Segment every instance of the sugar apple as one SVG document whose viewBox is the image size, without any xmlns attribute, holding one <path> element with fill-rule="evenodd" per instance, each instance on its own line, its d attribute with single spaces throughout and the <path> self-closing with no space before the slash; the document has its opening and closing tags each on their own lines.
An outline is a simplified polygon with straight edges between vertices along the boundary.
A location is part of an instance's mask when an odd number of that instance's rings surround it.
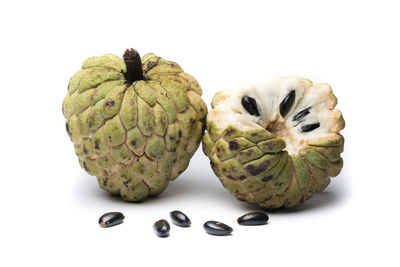
<svg viewBox="0 0 400 267">
<path fill-rule="evenodd" d="M 294 207 L 299 205 L 312 196 L 314 192 L 319 192 L 325 189 L 330 182 L 330 178 L 339 174 L 343 165 L 342 155 L 344 144 L 344 137 L 338 133 L 344 128 L 345 123 L 340 111 L 334 108 L 338 102 L 329 85 L 325 84 L 313 85 L 311 81 L 293 76 L 289 77 L 274 75 L 264 81 L 244 84 L 233 90 L 223 90 L 216 94 L 212 101 L 212 107 L 207 116 L 207 131 L 203 138 L 203 151 L 210 158 L 211 167 L 222 183 L 237 199 L 251 203 L 255 203 L 264 208 Z"/>
<path fill-rule="evenodd" d="M 109 54 L 90 58 L 83 62 L 82 68 L 69 80 L 68 93 L 63 102 L 63 113 L 66 119 L 66 129 L 74 146 L 81 166 L 88 174 L 96 176 L 100 187 L 112 194 L 120 194 L 125 201 L 139 201 L 149 196 L 154 196 L 164 191 L 171 180 L 173 180 L 187 168 L 189 161 L 197 149 L 202 138 L 207 108 L 201 97 L 202 90 L 196 79 L 184 72 L 178 64 L 161 58 L 153 54 L 147 54 L 141 59 L 136 50 L 128 49 L 122 59 L 115 55 Z"/>
</svg>

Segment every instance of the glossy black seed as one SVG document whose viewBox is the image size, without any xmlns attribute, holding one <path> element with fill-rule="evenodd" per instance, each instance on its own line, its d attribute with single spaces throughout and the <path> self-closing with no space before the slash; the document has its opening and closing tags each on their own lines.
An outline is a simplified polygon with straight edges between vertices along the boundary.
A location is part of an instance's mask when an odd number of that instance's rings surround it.
<svg viewBox="0 0 400 267">
<path fill-rule="evenodd" d="M 241 101 L 242 105 L 247 112 L 251 115 L 257 116 L 261 116 L 260 115 L 258 111 L 256 100 L 254 98 L 247 96 L 243 96 Z"/>
<path fill-rule="evenodd" d="M 237 221 L 240 225 L 250 226 L 259 225 L 264 225 L 268 222 L 269 218 L 267 214 L 262 212 L 250 212 L 238 218 Z"/>
<path fill-rule="evenodd" d="M 308 132 L 312 131 L 317 128 L 320 127 L 320 123 L 314 123 L 312 124 L 304 125 L 301 127 L 301 131 L 304 132 Z"/>
<path fill-rule="evenodd" d="M 125 217 L 121 212 L 109 212 L 107 213 L 106 213 L 99 218 L 99 223 L 101 227 L 105 228 L 117 225 L 123 222 L 123 221 Z"/>
<path fill-rule="evenodd" d="M 293 121 L 298 121 L 310 113 L 310 111 L 308 111 L 312 108 L 310 107 L 307 108 L 301 111 L 293 117 Z"/>
<path fill-rule="evenodd" d="M 280 105 L 280 113 L 282 117 L 286 116 L 288 112 L 289 112 L 291 108 L 294 103 L 295 99 L 295 90 L 291 90 L 288 95 L 284 98 Z"/>
<path fill-rule="evenodd" d="M 173 223 L 178 226 L 185 227 L 189 227 L 191 226 L 191 222 L 189 218 L 183 213 L 180 211 L 177 210 L 170 212 L 170 216 Z"/>
<path fill-rule="evenodd" d="M 215 221 L 206 221 L 208 222 L 204 223 L 203 227 L 208 234 L 221 236 L 226 235 L 228 235 L 232 233 L 233 229 L 227 225 L 223 223 Z"/>
<path fill-rule="evenodd" d="M 154 233 L 159 237 L 168 237 L 169 235 L 170 230 L 170 226 L 168 222 L 166 220 L 162 219 L 154 223 L 153 228 Z"/>
</svg>

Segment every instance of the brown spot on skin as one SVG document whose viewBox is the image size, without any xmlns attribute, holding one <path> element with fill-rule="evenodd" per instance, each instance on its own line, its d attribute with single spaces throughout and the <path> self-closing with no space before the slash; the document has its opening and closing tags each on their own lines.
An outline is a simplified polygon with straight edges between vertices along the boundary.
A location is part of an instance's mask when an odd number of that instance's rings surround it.
<svg viewBox="0 0 400 267">
<path fill-rule="evenodd" d="M 71 136 L 70 128 L 69 127 L 68 123 L 66 123 L 66 130 L 69 136 Z"/>
<path fill-rule="evenodd" d="M 249 157 L 250 156 L 253 154 L 253 149 L 248 150 L 246 153 Z"/>
<path fill-rule="evenodd" d="M 146 73 L 156 66 L 157 66 L 160 60 L 160 58 L 156 58 L 158 59 L 155 61 L 150 61 L 146 63 L 146 69 L 147 67 Z"/>
<path fill-rule="evenodd" d="M 106 102 L 105 105 L 107 108 L 110 108 L 114 106 L 115 105 L 115 101 L 114 100 L 110 100 Z"/>
<path fill-rule="evenodd" d="M 227 178 L 232 180 L 236 180 L 235 179 L 232 175 L 228 175 Z"/>
<path fill-rule="evenodd" d="M 269 150 L 272 150 L 274 147 L 274 142 L 269 142 L 271 143 L 267 143 L 269 144 L 267 145 Z"/>
<path fill-rule="evenodd" d="M 182 133 L 180 129 L 178 133 L 179 137 L 182 137 Z"/>
<path fill-rule="evenodd" d="M 84 154 L 88 154 L 88 152 L 85 146 L 83 146 L 83 150 Z"/>
<path fill-rule="evenodd" d="M 253 176 L 255 176 L 265 171 L 268 166 L 269 166 L 270 162 L 271 161 L 267 161 L 269 160 L 265 161 L 259 165 L 257 166 L 251 164 L 251 165 L 246 166 L 245 170 Z"/>
<path fill-rule="evenodd" d="M 106 187 L 108 182 L 108 178 L 105 178 L 103 181 L 103 186 Z"/>
<path fill-rule="evenodd" d="M 270 200 L 274 197 L 272 195 L 268 196 L 268 197 L 264 199 L 264 203 L 265 202 Z"/>
<path fill-rule="evenodd" d="M 252 133 L 251 136 L 254 137 L 258 136 L 258 134 L 256 133 Z"/>
<path fill-rule="evenodd" d="M 267 176 L 262 178 L 261 181 L 266 182 L 267 182 L 273 179 L 274 176 L 273 175 L 269 175 Z"/>
<path fill-rule="evenodd" d="M 236 131 L 234 129 L 231 129 L 227 130 L 225 135 L 228 136 L 229 136 L 235 133 Z"/>
<path fill-rule="evenodd" d="M 278 182 L 273 185 L 280 187 L 278 186 L 282 186 L 283 183 L 282 182 Z"/>
<path fill-rule="evenodd" d="M 238 143 L 236 142 L 238 141 L 233 140 L 229 142 L 229 149 L 232 150 L 237 150 L 239 147 Z"/>
<path fill-rule="evenodd" d="M 242 175 L 238 178 L 241 180 L 243 180 L 247 178 L 245 175 Z"/>
<path fill-rule="evenodd" d="M 222 168 L 222 171 L 226 172 L 227 171 L 226 168 Z"/>
<path fill-rule="evenodd" d="M 129 143 L 133 146 L 135 146 L 136 142 L 136 140 L 133 140 Z"/>
<path fill-rule="evenodd" d="M 99 147 L 99 140 L 95 140 L 95 143 L 94 148 L 97 150 L 101 149 Z"/>
<path fill-rule="evenodd" d="M 90 171 L 87 166 L 85 161 L 83 161 L 83 165 L 84 169 L 88 172 Z"/>
<path fill-rule="evenodd" d="M 168 136 L 169 140 L 171 140 L 172 141 L 176 139 L 172 136 Z"/>
<path fill-rule="evenodd" d="M 174 163 L 174 165 L 177 161 L 177 159 L 174 159 L 172 163 Z"/>
</svg>

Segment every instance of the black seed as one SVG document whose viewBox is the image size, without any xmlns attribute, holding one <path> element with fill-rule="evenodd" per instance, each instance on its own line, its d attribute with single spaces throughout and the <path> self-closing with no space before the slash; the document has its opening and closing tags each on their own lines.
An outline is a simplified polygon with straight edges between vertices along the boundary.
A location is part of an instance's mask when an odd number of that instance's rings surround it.
<svg viewBox="0 0 400 267">
<path fill-rule="evenodd" d="M 99 223 L 101 227 L 105 228 L 117 225 L 123 222 L 123 221 L 125 217 L 122 213 L 118 212 L 110 212 L 106 213 L 99 218 Z"/>
<path fill-rule="evenodd" d="M 154 233 L 159 237 L 168 237 L 169 235 L 170 230 L 170 226 L 168 222 L 166 220 L 162 219 L 154 223 L 153 228 Z"/>
<path fill-rule="evenodd" d="M 208 222 L 204 223 L 203 227 L 208 234 L 221 236 L 226 235 L 228 235 L 232 233 L 233 229 L 227 225 L 223 223 L 215 221 L 206 221 Z"/>
<path fill-rule="evenodd" d="M 290 110 L 295 100 L 295 90 L 291 90 L 288 95 L 284 98 L 280 105 L 280 113 L 282 117 L 286 116 L 287 114 Z"/>
<path fill-rule="evenodd" d="M 301 131 L 304 132 L 308 132 L 312 131 L 317 128 L 320 127 L 320 123 L 314 123 L 312 124 L 304 125 L 301 127 Z"/>
<path fill-rule="evenodd" d="M 310 111 L 308 111 L 312 108 L 310 107 L 308 108 L 307 108 L 301 111 L 293 117 L 293 121 L 298 121 L 310 113 Z"/>
<path fill-rule="evenodd" d="M 250 226 L 259 225 L 263 225 L 267 223 L 269 219 L 269 218 L 267 214 L 262 212 L 250 212 L 252 213 L 248 213 L 238 218 L 237 221 L 240 225 Z"/>
<path fill-rule="evenodd" d="M 256 100 L 254 98 L 247 96 L 243 96 L 241 101 L 242 105 L 247 112 L 251 115 L 258 116 L 260 116 L 259 112 L 258 112 Z"/>
<path fill-rule="evenodd" d="M 191 222 L 189 218 L 183 213 L 180 211 L 175 210 L 175 211 L 170 212 L 170 216 L 174 224 L 178 226 L 185 227 L 189 227 L 191 226 Z"/>
</svg>

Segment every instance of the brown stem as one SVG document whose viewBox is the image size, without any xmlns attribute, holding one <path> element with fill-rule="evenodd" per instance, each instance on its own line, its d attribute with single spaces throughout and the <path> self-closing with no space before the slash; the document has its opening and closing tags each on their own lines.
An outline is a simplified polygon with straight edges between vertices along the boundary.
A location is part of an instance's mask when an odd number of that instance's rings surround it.
<svg viewBox="0 0 400 267">
<path fill-rule="evenodd" d="M 134 49 L 131 48 L 126 50 L 123 56 L 123 59 L 126 65 L 126 73 L 124 74 L 126 82 L 129 84 L 131 84 L 136 81 L 144 79 L 141 60 L 139 53 Z"/>
</svg>

